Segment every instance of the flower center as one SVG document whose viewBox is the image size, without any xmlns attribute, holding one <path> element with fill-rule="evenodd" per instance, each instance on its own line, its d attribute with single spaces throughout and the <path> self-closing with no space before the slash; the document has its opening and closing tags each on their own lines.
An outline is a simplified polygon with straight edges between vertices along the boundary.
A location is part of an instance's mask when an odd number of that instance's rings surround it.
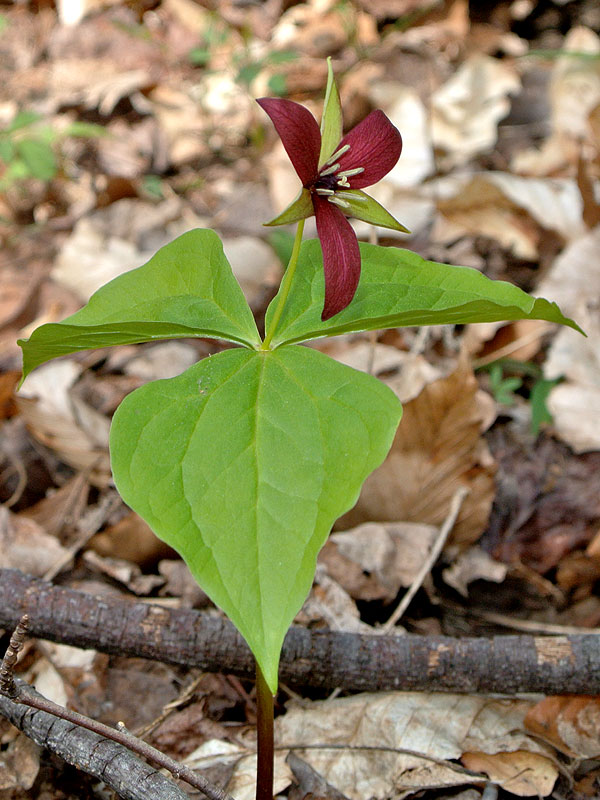
<svg viewBox="0 0 600 800">
<path fill-rule="evenodd" d="M 311 188 L 316 194 L 326 197 L 328 201 L 342 208 L 350 208 L 349 200 L 355 200 L 362 201 L 366 199 L 360 195 L 348 191 L 351 187 L 348 179 L 363 172 L 364 167 L 357 167 L 346 170 L 340 170 L 341 164 L 336 160 L 350 150 L 350 145 L 346 144 L 337 150 L 325 163 L 321 169 L 317 178 Z"/>
</svg>

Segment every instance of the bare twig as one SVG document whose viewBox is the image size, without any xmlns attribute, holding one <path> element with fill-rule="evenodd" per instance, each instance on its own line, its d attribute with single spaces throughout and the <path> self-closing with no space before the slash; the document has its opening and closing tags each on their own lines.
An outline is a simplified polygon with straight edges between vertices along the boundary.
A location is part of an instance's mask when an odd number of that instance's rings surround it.
<svg viewBox="0 0 600 800">
<path fill-rule="evenodd" d="M 60 756 L 63 760 L 90 775 L 101 780 L 125 800 L 189 800 L 189 796 L 171 780 L 137 757 L 126 748 L 119 744 L 44 711 L 29 708 L 0 694 L 0 714 L 37 744 Z M 40 699 L 45 699 L 29 686 L 27 690 L 31 697 L 36 696 Z M 15 678 L 15 687 L 21 690 L 21 681 Z"/>
<path fill-rule="evenodd" d="M 460 487 L 452 498 L 448 514 L 439 530 L 437 537 L 428 555 L 413 582 L 401 601 L 387 621 L 380 629 L 384 632 L 390 632 L 405 612 L 418 590 L 438 559 L 449 535 L 453 528 L 463 502 L 469 490 L 464 487 Z"/>
<path fill-rule="evenodd" d="M 280 674 L 283 683 L 293 686 L 309 686 L 332 690 L 339 686 L 348 691 L 377 691 L 401 688 L 406 691 L 489 692 L 498 693 L 541 692 L 547 694 L 600 694 L 600 641 L 597 635 L 534 636 L 529 634 L 456 638 L 445 636 L 386 636 L 310 630 L 293 625 L 283 645 Z M 23 614 L 28 612 L 33 636 L 109 653 L 143 657 L 211 672 L 227 672 L 252 679 L 255 665 L 251 652 L 231 623 L 217 615 L 185 609 L 171 609 L 109 596 L 99 597 L 53 585 L 14 570 L 0 570 L 0 627 L 14 628 Z"/>
<path fill-rule="evenodd" d="M 43 697 L 22 681 L 15 682 L 12 672 L 25 639 L 29 619 L 25 614 L 20 621 L 10 641 L 9 647 L 0 668 L 0 691 L 15 703 L 25 705 L 56 717 L 121 745 L 163 768 L 168 770 L 175 778 L 183 780 L 206 795 L 211 800 L 234 800 L 229 794 L 215 786 L 203 776 L 196 773 L 130 733 L 122 724 L 115 729 L 55 703 Z"/>
</svg>

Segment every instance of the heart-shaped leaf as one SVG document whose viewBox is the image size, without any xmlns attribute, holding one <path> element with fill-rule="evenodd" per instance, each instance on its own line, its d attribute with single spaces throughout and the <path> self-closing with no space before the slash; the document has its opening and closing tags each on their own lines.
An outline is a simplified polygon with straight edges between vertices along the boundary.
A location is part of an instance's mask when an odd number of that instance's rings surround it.
<svg viewBox="0 0 600 800">
<path fill-rule="evenodd" d="M 321 321 L 324 291 L 323 263 L 320 245 L 316 239 L 303 243 L 291 292 L 272 340 L 273 347 L 286 343 L 295 343 L 325 336 L 332 336 L 350 332 L 408 326 L 469 323 L 525 319 L 541 319 L 566 325 L 580 331 L 575 322 L 563 316 L 556 304 L 530 296 L 515 286 L 503 281 L 493 281 L 474 269 L 426 261 L 413 252 L 393 247 L 385 248 L 360 242 L 361 262 L 361 277 L 354 299 L 344 310 L 325 322 Z M 267 312 L 266 325 L 268 330 L 279 295 L 272 302 Z"/>
<path fill-rule="evenodd" d="M 250 309 L 225 257 L 220 239 L 213 231 L 198 229 L 184 234 L 158 251 L 149 262 L 114 279 L 94 293 L 85 307 L 63 321 L 43 325 L 36 329 L 29 339 L 18 341 L 23 350 L 23 377 L 38 365 L 55 357 L 86 349 L 164 339 L 188 337 L 211 337 L 233 341 L 252 348 L 259 346 L 260 338 Z"/>
<path fill-rule="evenodd" d="M 181 553 L 199 584 L 236 625 L 251 648 L 271 689 L 276 691 L 279 654 L 285 633 L 311 587 L 317 554 L 336 519 L 356 502 L 362 482 L 385 459 L 402 412 L 395 394 L 375 378 L 335 362 L 318 351 L 302 347 L 284 347 L 274 351 L 229 350 L 203 360 L 176 378 L 150 383 L 127 396 L 114 416 L 111 434 L 111 452 L 114 480 L 123 499 L 148 522 L 158 536 Z"/>
</svg>

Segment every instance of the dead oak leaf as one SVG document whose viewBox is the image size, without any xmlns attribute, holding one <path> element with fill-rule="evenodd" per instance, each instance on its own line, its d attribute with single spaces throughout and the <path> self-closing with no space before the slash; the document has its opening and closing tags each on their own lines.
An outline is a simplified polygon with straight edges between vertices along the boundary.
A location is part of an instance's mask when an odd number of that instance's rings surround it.
<svg viewBox="0 0 600 800">
<path fill-rule="evenodd" d="M 456 543 L 465 544 L 475 542 L 486 527 L 494 495 L 495 463 L 481 434 L 485 411 L 478 399 L 478 385 L 471 367 L 463 360 L 453 373 L 427 385 L 417 397 L 405 404 L 403 417 L 390 452 L 384 464 L 366 480 L 357 505 L 338 522 L 338 528 L 347 529 L 368 521 L 407 521 L 440 525 L 447 515 L 453 495 L 460 486 L 465 486 L 471 491 L 463 504 L 451 538 Z"/>
</svg>

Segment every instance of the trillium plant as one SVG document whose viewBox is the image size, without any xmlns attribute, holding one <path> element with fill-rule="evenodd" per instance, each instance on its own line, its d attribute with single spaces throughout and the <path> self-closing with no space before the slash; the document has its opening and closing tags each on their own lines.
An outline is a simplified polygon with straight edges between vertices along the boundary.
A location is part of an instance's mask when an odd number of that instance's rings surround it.
<svg viewBox="0 0 600 800">
<path fill-rule="evenodd" d="M 87 349 L 173 338 L 212 337 L 234 345 L 202 360 L 175 378 L 148 383 L 127 396 L 114 415 L 110 439 L 111 461 L 115 483 L 124 501 L 182 556 L 198 583 L 238 628 L 255 656 L 257 675 L 258 737 L 257 798 L 272 799 L 273 755 L 273 694 L 277 691 L 279 654 L 286 632 L 311 588 L 318 553 L 337 518 L 353 506 L 365 479 L 386 457 L 401 417 L 401 405 L 394 393 L 376 378 L 343 365 L 304 343 L 340 334 L 399 327 L 540 318 L 577 328 L 552 302 L 533 298 L 508 283 L 492 281 L 476 270 L 426 261 L 408 250 L 359 243 L 347 217 L 400 231 L 407 230 L 362 189 L 381 179 L 396 164 L 402 148 L 401 136 L 382 111 L 374 111 L 344 137 L 340 101 L 330 64 L 321 126 L 305 108 L 284 98 L 258 100 L 274 124 L 301 182 L 298 197 L 269 225 L 298 224 L 290 261 L 278 292 L 267 311 L 263 338 L 213 230 L 191 230 L 158 251 L 148 263 L 116 278 L 95 293 L 84 308 L 60 323 L 44 324 L 23 341 L 24 375 L 51 358 Z M 302 241 L 304 220 L 315 215 L 319 240 Z"/>
</svg>

